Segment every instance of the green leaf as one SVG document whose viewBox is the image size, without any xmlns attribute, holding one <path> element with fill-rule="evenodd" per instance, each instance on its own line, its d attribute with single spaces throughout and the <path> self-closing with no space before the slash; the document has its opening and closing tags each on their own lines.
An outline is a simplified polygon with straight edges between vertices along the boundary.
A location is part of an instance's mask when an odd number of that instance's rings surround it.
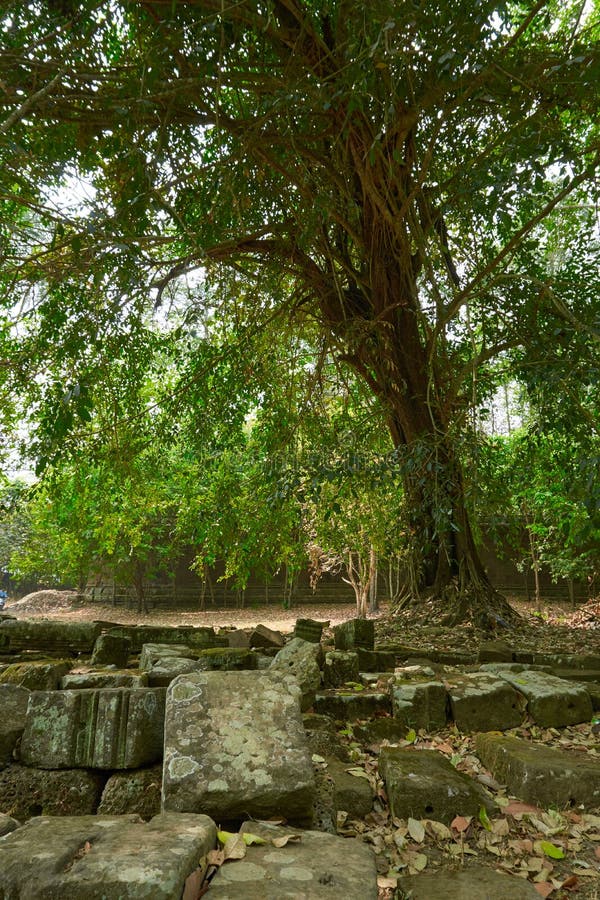
<svg viewBox="0 0 600 900">
<path fill-rule="evenodd" d="M 545 855 L 553 859 L 559 860 L 565 858 L 565 853 L 562 848 L 558 847 L 552 843 L 547 841 L 541 841 L 540 846 Z"/>
<path fill-rule="evenodd" d="M 484 829 L 488 831 L 492 831 L 492 826 L 487 812 L 484 806 L 481 806 L 479 812 L 479 820 Z"/>
<path fill-rule="evenodd" d="M 415 743 L 417 736 L 416 732 L 414 729 L 410 729 L 407 733 L 405 739 L 406 740 L 411 743 Z"/>
</svg>

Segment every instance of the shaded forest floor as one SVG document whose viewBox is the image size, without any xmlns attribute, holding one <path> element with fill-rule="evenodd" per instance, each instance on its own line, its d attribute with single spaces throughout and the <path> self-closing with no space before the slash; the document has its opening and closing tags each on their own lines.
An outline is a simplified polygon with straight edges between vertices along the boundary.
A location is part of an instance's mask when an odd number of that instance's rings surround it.
<svg viewBox="0 0 600 900">
<path fill-rule="evenodd" d="M 375 619 L 377 641 L 397 640 L 425 651 L 429 648 L 462 651 L 476 650 L 482 639 L 498 638 L 506 641 L 513 649 L 557 653 L 600 653 L 600 598 L 574 608 L 568 603 L 545 603 L 541 612 L 536 609 L 535 604 L 511 597 L 510 603 L 521 616 L 521 622 L 508 629 L 498 628 L 495 633 L 485 632 L 469 624 L 447 627 L 438 624 L 444 613 L 439 607 L 425 601 L 391 616 L 389 603 L 383 603 L 378 613 L 370 617 Z M 105 620 L 126 624 L 183 625 L 244 628 L 260 623 L 289 634 L 298 618 L 310 618 L 331 623 L 331 627 L 353 617 L 356 611 L 352 603 L 324 604 L 299 604 L 286 611 L 279 603 L 249 608 L 217 608 L 201 611 L 197 609 L 156 607 L 147 613 L 139 613 L 133 608 L 121 605 L 115 606 L 82 601 L 75 592 L 61 592 L 48 590 L 29 595 L 21 600 L 8 603 L 5 611 L 20 618 L 39 617 L 67 621 Z"/>
</svg>

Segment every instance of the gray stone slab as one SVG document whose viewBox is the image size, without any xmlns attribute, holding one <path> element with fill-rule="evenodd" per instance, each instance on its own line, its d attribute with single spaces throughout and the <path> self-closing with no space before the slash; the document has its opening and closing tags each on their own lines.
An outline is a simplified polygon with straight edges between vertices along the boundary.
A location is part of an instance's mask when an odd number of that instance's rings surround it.
<svg viewBox="0 0 600 900">
<path fill-rule="evenodd" d="M 32 692 L 21 744 L 21 759 L 26 765 L 49 769 L 86 767 L 104 769 L 136 768 L 156 762 L 162 757 L 165 696 L 165 689 L 141 688 L 140 689 L 84 690 L 49 692 Z"/>
<path fill-rule="evenodd" d="M 478 658 L 481 663 L 496 662 L 510 662 L 514 661 L 514 653 L 511 647 L 505 641 L 499 640 L 482 641 L 479 648 Z"/>
<path fill-rule="evenodd" d="M 216 825 L 206 816 L 166 814 L 155 817 L 149 824 L 142 823 L 135 817 L 37 817 L 0 841 L 0 896 L 5 900 L 173 900 L 181 897 L 186 879 L 216 843 Z"/>
<path fill-rule="evenodd" d="M 120 815 L 136 813 L 146 820 L 160 813 L 161 807 L 162 764 L 147 768 L 117 772 L 110 776 L 104 788 L 98 809 L 98 815 Z"/>
<path fill-rule="evenodd" d="M 395 718 L 410 728 L 418 729 L 433 730 L 444 728 L 448 718 L 448 696 L 444 685 L 438 681 L 408 681 L 395 679 L 390 686 L 392 706 L 392 711 Z"/>
<path fill-rule="evenodd" d="M 12 817 L 3 813 L 0 813 L 0 837 L 10 833 L 15 830 L 22 824 Z"/>
<path fill-rule="evenodd" d="M 79 652 L 91 654 L 96 640 L 101 630 L 100 626 L 94 623 L 87 623 L 63 622 L 44 620 L 13 619 L 0 621 L 0 640 L 4 637 L 8 639 L 8 648 L 10 652 L 38 650 L 59 652 L 66 651 L 75 653 Z"/>
<path fill-rule="evenodd" d="M 444 756 L 436 751 L 382 747 L 380 752 L 379 771 L 384 780 L 392 814 L 400 818 L 429 818 L 449 824 L 456 815 L 477 816 L 482 805 L 490 811 L 496 807 L 479 785 L 466 775 L 456 770 Z"/>
<path fill-rule="evenodd" d="M 499 676 L 484 672 L 450 676 L 446 684 L 450 701 L 451 716 L 459 730 L 463 732 L 502 730 L 506 730 L 519 726 L 523 720 L 526 702 L 522 694 L 518 693 L 512 686 Z"/>
<path fill-rule="evenodd" d="M 60 687 L 61 679 L 72 668 L 72 661 L 60 660 L 58 661 L 30 661 L 11 664 L 0 673 L 0 684 L 15 684 L 31 691 L 45 691 L 56 690 Z"/>
<path fill-rule="evenodd" d="M 357 653 L 359 662 L 359 668 L 361 672 L 379 672 L 392 671 L 396 664 L 396 657 L 395 653 L 381 650 L 367 650 L 361 647 L 357 647 L 355 652 Z"/>
<path fill-rule="evenodd" d="M 299 840 L 278 849 L 271 845 L 249 847 L 246 858 L 223 865 L 212 882 L 208 896 L 217 900 L 377 900 L 377 877 L 374 853 L 365 843 L 315 831 L 302 831 Z M 281 829 L 267 829 L 252 822 L 245 824 L 243 829 L 266 838 L 286 833 Z"/>
<path fill-rule="evenodd" d="M 490 769 L 497 780 L 507 785 L 511 793 L 525 801 L 546 807 L 553 806 L 561 808 L 581 805 L 591 809 L 600 805 L 600 759 L 578 752 L 571 752 L 528 742 L 512 736 L 489 733 L 477 735 L 475 743 L 477 754 L 485 766 Z"/>
<path fill-rule="evenodd" d="M 11 684 L 0 684 L 0 769 L 13 762 L 13 752 L 24 729 L 30 693 L 27 689 Z"/>
<path fill-rule="evenodd" d="M 139 653 L 143 645 L 149 643 L 157 644 L 161 643 L 182 644 L 198 649 L 229 645 L 226 635 L 217 635 L 212 627 L 177 626 L 179 627 L 142 625 L 132 626 L 118 625 L 110 629 L 111 634 L 125 635 L 132 640 L 132 653 Z"/>
<path fill-rule="evenodd" d="M 271 664 L 271 669 L 284 677 L 289 676 L 297 682 L 301 693 L 301 706 L 303 711 L 308 710 L 313 704 L 316 693 L 320 688 L 322 679 L 321 668 L 323 661 L 323 650 L 319 644 L 297 638 L 293 638 L 284 648 L 277 653 Z"/>
<path fill-rule="evenodd" d="M 189 645 L 183 644 L 177 644 L 147 643 L 142 646 L 140 656 L 139 667 L 142 672 L 148 672 L 158 663 L 163 659 L 167 658 L 196 659 L 196 653 Z"/>
<path fill-rule="evenodd" d="M 223 648 L 214 648 L 198 651 L 197 655 L 198 669 L 202 671 L 231 671 L 256 670 L 258 667 L 257 661 L 258 657 L 256 653 L 245 648 L 236 648 L 227 647 Z"/>
<path fill-rule="evenodd" d="M 148 686 L 148 678 L 146 673 L 139 674 L 132 672 L 107 671 L 101 672 L 71 673 L 65 675 L 61 678 L 60 687 L 64 690 L 93 689 L 138 688 Z"/>
<path fill-rule="evenodd" d="M 22 821 L 41 815 L 64 815 L 69 816 L 90 815 L 96 812 L 107 777 L 100 772 L 81 769 L 44 770 L 14 764 L 0 771 L 0 810 Z"/>
<path fill-rule="evenodd" d="M 519 673 L 504 671 L 497 673 L 527 698 L 527 711 L 537 723 L 545 727 L 560 727 L 584 722 L 590 719 L 593 711 L 590 697 L 586 690 L 578 684 L 571 683 L 541 671 L 525 670 Z"/>
<path fill-rule="evenodd" d="M 360 618 L 353 618 L 334 627 L 335 650 L 354 650 L 360 647 L 366 650 L 374 651 L 374 621 Z"/>
<path fill-rule="evenodd" d="M 325 659 L 323 671 L 323 680 L 325 688 L 331 688 L 340 687 L 349 682 L 358 682 L 359 678 L 359 671 L 358 656 L 356 652 L 350 651 L 330 651 L 325 654 Z"/>
<path fill-rule="evenodd" d="M 412 900 L 539 900 L 539 895 L 533 884 L 513 875 L 499 873 L 481 865 L 461 871 L 441 871 L 400 878 L 397 886 Z"/>
<path fill-rule="evenodd" d="M 165 752 L 163 778 L 163 809 L 185 812 L 203 811 L 222 822 L 250 815 L 260 818 L 283 816 L 294 822 L 310 821 L 314 796 L 314 777 L 300 710 L 298 688 L 281 678 L 280 672 L 270 669 L 264 672 L 207 672 L 178 677 L 168 689 L 165 728 Z"/>
<path fill-rule="evenodd" d="M 118 668 L 126 667 L 131 650 L 132 643 L 129 636 L 106 633 L 98 636 L 95 643 L 91 661 L 93 665 L 114 665 Z"/>
<path fill-rule="evenodd" d="M 178 676 L 195 672 L 201 669 L 196 659 L 180 657 L 165 657 L 156 661 L 154 665 L 145 673 L 147 677 L 149 685 L 153 687 L 166 687 Z"/>
<path fill-rule="evenodd" d="M 314 703 L 314 709 L 316 713 L 327 715 L 340 722 L 354 721 L 358 719 L 368 719 L 380 713 L 390 713 L 392 706 L 389 694 L 381 692 L 372 692 L 364 691 L 360 692 L 344 691 L 337 691 L 321 692 L 316 695 Z"/>
</svg>

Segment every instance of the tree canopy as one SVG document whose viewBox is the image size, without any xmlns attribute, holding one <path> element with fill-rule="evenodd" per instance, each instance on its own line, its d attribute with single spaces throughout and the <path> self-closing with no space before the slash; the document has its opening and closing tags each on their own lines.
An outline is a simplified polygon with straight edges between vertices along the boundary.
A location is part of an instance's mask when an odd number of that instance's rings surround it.
<svg viewBox="0 0 600 900">
<path fill-rule="evenodd" d="M 368 386 L 402 461 L 403 490 L 419 552 L 417 586 L 444 597 L 457 588 L 472 603 L 498 603 L 479 558 L 470 523 L 472 505 L 464 470 L 468 413 L 483 390 L 492 390 L 499 359 L 513 370 L 532 373 L 531 390 L 566 367 L 574 351 L 594 361 L 598 339 L 597 171 L 600 160 L 597 114 L 600 67 L 598 6 L 592 2 L 412 2 L 340 0 L 109 2 L 6 3 L 1 18 L 0 111 L 2 280 L 6 317 L 2 336 L 10 386 L 34 378 L 47 441 L 60 441 L 90 415 L 98 388 L 120 359 L 123 382 L 134 387 L 148 351 L 148 309 L 164 309 L 185 290 L 208 311 L 223 307 L 245 341 L 284 319 L 314 334 Z M 193 359 L 180 387 L 198 383 L 206 358 Z M 184 313 L 176 328 L 191 327 Z"/>
</svg>

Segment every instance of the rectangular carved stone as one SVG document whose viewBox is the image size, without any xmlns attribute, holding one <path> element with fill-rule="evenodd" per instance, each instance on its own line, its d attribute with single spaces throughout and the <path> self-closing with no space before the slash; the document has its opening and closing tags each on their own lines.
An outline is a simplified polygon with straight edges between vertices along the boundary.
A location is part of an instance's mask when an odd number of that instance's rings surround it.
<svg viewBox="0 0 600 900">
<path fill-rule="evenodd" d="M 23 650 L 39 650 L 51 652 L 62 651 L 91 653 L 102 628 L 97 623 L 79 623 L 51 621 L 19 620 L 14 619 L 0 622 L 0 645 L 7 642 L 8 649 L 11 653 Z"/>
<path fill-rule="evenodd" d="M 216 826 L 207 816 L 171 815 L 157 815 L 148 823 L 140 822 L 137 816 L 75 816 L 33 818 L 25 825 L 2 839 L 0 875 L 0 897 L 6 900 L 110 900 L 169 900 L 182 897 L 186 880 L 203 862 L 216 843 Z"/>
<path fill-rule="evenodd" d="M 85 767 L 103 769 L 127 769 L 148 765 L 160 760 L 162 753 L 165 695 L 165 688 L 140 688 L 136 689 L 74 690 L 55 692 L 32 692 L 21 745 L 21 759 L 25 765 L 48 769 Z"/>
<path fill-rule="evenodd" d="M 203 812 L 223 822 L 249 815 L 259 818 L 282 816 L 296 823 L 310 821 L 315 791 L 313 771 L 300 711 L 298 691 L 288 685 L 279 672 L 196 672 L 178 677 L 168 688 L 165 728 L 165 756 L 163 774 L 163 809 L 181 812 Z"/>
</svg>

